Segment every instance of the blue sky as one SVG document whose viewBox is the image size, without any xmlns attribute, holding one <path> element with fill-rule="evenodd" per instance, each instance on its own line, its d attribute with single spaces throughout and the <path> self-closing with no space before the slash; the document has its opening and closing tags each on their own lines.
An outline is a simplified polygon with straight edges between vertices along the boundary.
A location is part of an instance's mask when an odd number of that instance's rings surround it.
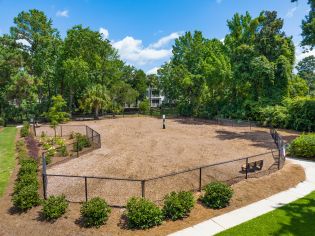
<svg viewBox="0 0 315 236">
<path fill-rule="evenodd" d="M 48 17 L 53 20 L 54 27 L 60 31 L 62 37 L 65 37 L 67 30 L 78 23 L 86 27 L 89 26 L 92 30 L 99 31 L 112 42 L 113 46 L 119 50 L 122 59 L 128 63 L 142 69 L 146 72 L 152 72 L 171 57 L 171 45 L 175 38 L 186 31 L 201 30 L 206 37 L 222 39 L 229 32 L 225 22 L 231 18 L 235 12 L 244 13 L 248 10 L 252 16 L 256 16 L 263 10 L 276 10 L 279 16 L 285 20 L 284 29 L 287 35 L 292 35 L 294 42 L 298 45 L 301 39 L 300 35 L 301 31 L 300 27 L 301 21 L 310 9 L 306 0 L 300 0 L 296 3 L 292 3 L 288 0 L 262 0 L 258 1 L 248 0 L 102 0 L 72 0 L 68 1 L 62 0 L 30 0 L 26 1 L 10 0 L 0 0 L 0 34 L 8 33 L 10 28 L 13 24 L 13 19 L 20 11 L 35 8 L 44 11 Z M 297 46 L 297 59 L 299 60 L 304 56 L 301 49 Z"/>
</svg>

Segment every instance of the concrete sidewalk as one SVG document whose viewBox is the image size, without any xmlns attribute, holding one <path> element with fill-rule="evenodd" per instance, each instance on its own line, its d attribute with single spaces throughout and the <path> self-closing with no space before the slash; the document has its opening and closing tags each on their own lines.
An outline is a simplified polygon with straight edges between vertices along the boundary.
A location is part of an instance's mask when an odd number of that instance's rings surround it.
<svg viewBox="0 0 315 236">
<path fill-rule="evenodd" d="M 193 236 L 191 235 L 206 236 L 213 235 L 230 228 L 240 224 L 264 214 L 284 205 L 303 197 L 313 191 L 315 191 L 315 162 L 310 161 L 287 158 L 289 160 L 293 163 L 301 165 L 305 169 L 306 179 L 305 181 L 300 183 L 295 187 L 279 193 L 265 199 L 230 212 L 213 218 L 193 226 L 174 233 L 169 236 Z"/>
</svg>

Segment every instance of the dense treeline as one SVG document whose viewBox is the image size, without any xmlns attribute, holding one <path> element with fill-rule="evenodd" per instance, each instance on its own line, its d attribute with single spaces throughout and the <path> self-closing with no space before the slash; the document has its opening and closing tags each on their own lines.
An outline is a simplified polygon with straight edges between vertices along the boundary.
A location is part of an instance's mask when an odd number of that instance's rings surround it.
<svg viewBox="0 0 315 236">
<path fill-rule="evenodd" d="M 46 17 L 43 12 L 36 10 L 31 10 L 27 12 L 21 12 L 14 20 L 14 25 L 10 30 L 10 34 L 0 37 L 0 116 L 9 121 L 19 121 L 33 117 L 37 117 L 46 112 L 51 105 L 53 96 L 60 95 L 67 103 L 67 111 L 71 113 L 79 111 L 91 112 L 97 110 L 96 114 L 102 109 L 113 110 L 118 112 L 127 104 L 135 103 L 145 97 L 147 85 L 147 78 L 143 71 L 127 65 L 120 59 L 117 52 L 112 46 L 108 40 L 103 40 L 101 34 L 79 25 L 74 26 L 68 31 L 65 39 L 61 39 L 58 30 L 53 28 L 52 21 Z"/>
<path fill-rule="evenodd" d="M 293 74 L 295 59 L 295 48 L 291 37 L 286 36 L 282 29 L 283 25 L 283 20 L 277 17 L 277 12 L 264 11 L 258 17 L 254 18 L 248 13 L 244 15 L 236 14 L 228 22 L 229 34 L 225 37 L 224 42 L 214 39 L 207 39 L 199 31 L 186 33 L 175 41 L 173 48 L 173 55 L 170 61 L 162 66 L 158 73 L 160 80 L 160 85 L 170 102 L 176 105 L 182 115 L 209 118 L 220 116 L 242 119 L 250 119 L 259 121 L 264 124 L 301 130 L 315 130 L 315 114 L 314 81 L 314 57 L 310 56 L 299 63 L 298 67 L 299 71 L 298 75 Z"/>
<path fill-rule="evenodd" d="M 304 130 L 315 130 L 315 56 L 305 57 L 296 67 L 298 73 L 294 75 L 295 55 L 295 47 L 291 38 L 282 30 L 283 20 L 277 17 L 277 12 L 263 11 L 258 17 L 253 17 L 248 13 L 241 15 L 237 13 L 227 23 L 229 31 L 223 42 L 216 39 L 206 39 L 200 31 L 187 32 L 176 40 L 173 49 L 173 55 L 170 61 L 162 66 L 157 75 L 146 75 L 143 71 L 125 64 L 107 39 L 103 39 L 99 32 L 77 25 L 68 30 L 64 40 L 60 36 L 58 30 L 54 28 L 51 20 L 47 18 L 43 12 L 35 10 L 20 13 L 15 19 L 9 34 L 0 37 L 0 119 L 17 122 L 50 114 L 57 109 L 72 113 L 94 112 L 96 118 L 100 112 L 109 111 L 119 114 L 126 105 L 137 104 L 149 104 L 146 100 L 146 88 L 151 87 L 160 87 L 166 96 L 166 103 L 175 107 L 181 115 L 208 118 L 219 116 L 234 118 L 255 120 L 267 125 Z M 314 47 L 314 15 L 312 11 L 315 1 L 309 1 L 312 10 L 303 22 L 303 46 Z"/>
</svg>

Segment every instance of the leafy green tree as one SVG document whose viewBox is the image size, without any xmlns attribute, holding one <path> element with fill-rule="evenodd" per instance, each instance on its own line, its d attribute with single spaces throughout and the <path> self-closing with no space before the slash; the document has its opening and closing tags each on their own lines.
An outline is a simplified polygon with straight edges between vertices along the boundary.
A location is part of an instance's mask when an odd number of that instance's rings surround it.
<svg viewBox="0 0 315 236">
<path fill-rule="evenodd" d="M 307 95 L 309 90 L 308 84 L 307 83 L 304 79 L 297 75 L 293 75 L 291 79 L 289 81 L 289 93 L 290 97 L 294 98 L 295 97 L 302 97 Z"/>
<path fill-rule="evenodd" d="M 34 78 L 25 71 L 23 70 L 22 70 L 12 77 L 10 83 L 6 88 L 6 99 L 8 99 L 12 105 L 14 105 L 21 113 L 19 114 L 26 114 L 26 118 L 28 118 L 29 113 L 34 114 L 37 100 L 36 86 L 35 83 Z"/>
<path fill-rule="evenodd" d="M 110 91 L 110 95 L 112 104 L 111 105 L 111 109 L 114 113 L 118 113 L 122 111 L 126 104 L 127 105 L 131 105 L 131 104 L 136 102 L 136 100 L 139 95 L 137 91 L 133 89 L 130 85 L 124 82 L 121 81 L 116 83 L 111 87 Z"/>
<path fill-rule="evenodd" d="M 38 88 L 38 93 L 39 101 L 42 103 L 47 100 L 49 101 L 57 86 L 54 79 L 55 75 L 55 69 L 58 56 L 59 48 L 61 44 L 59 33 L 52 25 L 52 20 L 47 18 L 44 12 L 34 9 L 27 11 L 23 11 L 14 18 L 14 26 L 11 27 L 10 32 L 13 39 L 20 42 L 19 46 L 22 51 L 27 52 L 24 54 L 26 63 L 25 66 L 31 75 L 33 75 Z"/>
<path fill-rule="evenodd" d="M 49 109 L 48 112 L 43 113 L 43 114 L 49 121 L 52 128 L 54 128 L 55 134 L 56 137 L 56 127 L 61 123 L 69 120 L 69 113 L 63 111 L 65 110 L 66 104 L 65 100 L 63 99 L 61 95 L 57 95 L 52 97 L 52 105 Z"/>
<path fill-rule="evenodd" d="M 315 92 L 315 56 L 311 55 L 311 56 L 306 57 L 299 62 L 296 67 L 296 68 L 298 71 L 298 75 L 302 78 L 306 80 L 309 88 L 309 92 L 310 94 Z"/>
<path fill-rule="evenodd" d="M 303 39 L 301 43 L 302 46 L 310 46 L 312 50 L 315 46 L 315 0 L 308 0 L 308 4 L 310 5 L 310 11 L 309 13 L 302 22 L 302 27 L 301 25 L 302 31 L 302 35 Z M 291 2 L 295 2 L 298 0 L 291 0 Z"/>
<path fill-rule="evenodd" d="M 95 84 L 87 88 L 85 92 L 81 101 L 81 106 L 85 111 L 90 112 L 94 109 L 95 114 L 95 118 L 98 119 L 99 112 L 101 109 L 108 108 L 108 107 L 110 103 L 110 98 L 109 93 L 105 86 L 103 86 L 99 84 Z"/>
</svg>

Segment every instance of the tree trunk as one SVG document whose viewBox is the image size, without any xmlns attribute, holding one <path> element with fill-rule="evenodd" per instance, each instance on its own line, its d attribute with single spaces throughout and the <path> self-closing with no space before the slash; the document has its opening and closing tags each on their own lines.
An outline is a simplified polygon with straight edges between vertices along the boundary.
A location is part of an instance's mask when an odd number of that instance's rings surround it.
<svg viewBox="0 0 315 236">
<path fill-rule="evenodd" d="M 99 119 L 99 107 L 98 104 L 95 108 L 95 119 Z"/>
</svg>

